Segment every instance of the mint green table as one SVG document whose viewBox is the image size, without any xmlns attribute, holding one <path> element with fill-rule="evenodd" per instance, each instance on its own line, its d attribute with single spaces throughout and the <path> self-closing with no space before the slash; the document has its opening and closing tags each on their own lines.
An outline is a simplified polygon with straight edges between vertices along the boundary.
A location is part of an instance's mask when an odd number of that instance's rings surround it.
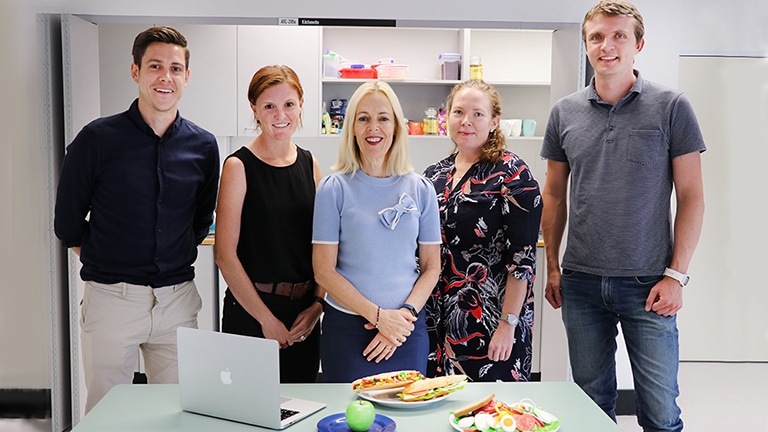
<svg viewBox="0 0 768 432">
<path fill-rule="evenodd" d="M 470 383 L 463 389 L 436 403 L 414 409 L 394 409 L 376 405 L 377 412 L 395 420 L 398 431 L 412 432 L 427 431 L 455 431 L 448 423 L 449 412 L 492 393 L 501 401 L 513 403 L 525 398 L 530 398 L 539 406 L 561 418 L 560 432 L 576 432 L 597 431 L 602 432 L 621 431 L 576 384 L 568 382 L 532 382 L 528 383 Z M 180 409 L 178 385 L 120 385 L 113 388 L 71 432 L 177 432 L 228 432 L 270 430 L 185 412 Z M 356 399 L 356 395 L 348 384 L 283 384 L 282 395 L 324 401 L 329 406 L 285 430 L 292 432 L 316 431 L 316 423 L 324 417 L 333 414 L 343 412 L 347 404 Z"/>
</svg>

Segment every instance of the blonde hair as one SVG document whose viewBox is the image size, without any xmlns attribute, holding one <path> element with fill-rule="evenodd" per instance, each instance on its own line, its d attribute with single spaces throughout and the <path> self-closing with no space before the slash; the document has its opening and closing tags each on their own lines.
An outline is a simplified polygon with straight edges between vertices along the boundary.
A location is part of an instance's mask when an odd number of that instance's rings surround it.
<svg viewBox="0 0 768 432">
<path fill-rule="evenodd" d="M 469 80 L 455 85 L 448 96 L 446 105 L 448 109 L 449 116 L 452 111 L 452 106 L 455 96 L 459 91 L 470 88 L 478 90 L 482 92 L 488 97 L 490 104 L 492 117 L 497 118 L 501 118 L 502 112 L 502 105 L 500 96 L 497 90 L 491 85 L 481 80 Z M 481 150 L 479 162 L 484 163 L 495 163 L 499 161 L 506 151 L 506 140 L 503 131 L 497 126 L 489 135 Z M 455 143 L 452 153 L 457 152 L 458 148 Z"/>
<path fill-rule="evenodd" d="M 643 19 L 639 11 L 633 4 L 628 1 L 622 0 L 601 0 L 586 13 L 582 25 L 582 40 L 586 42 L 585 26 L 587 22 L 593 20 L 597 14 L 603 14 L 609 16 L 623 16 L 633 18 L 633 21 L 635 30 L 634 34 L 638 43 L 644 38 L 644 24 Z"/>
<path fill-rule="evenodd" d="M 387 167 L 391 175 L 402 175 L 414 170 L 409 158 L 407 130 L 405 123 L 405 117 L 398 98 L 388 83 L 380 81 L 370 81 L 362 84 L 358 87 L 349 100 L 339 145 L 339 154 L 337 163 L 330 168 L 333 170 L 345 174 L 352 174 L 361 168 L 362 162 L 360 150 L 357 144 L 354 129 L 357 118 L 357 111 L 360 101 L 369 94 L 380 93 L 387 99 L 391 106 L 394 116 L 395 128 L 392 145 L 389 150 L 387 157 Z"/>
</svg>

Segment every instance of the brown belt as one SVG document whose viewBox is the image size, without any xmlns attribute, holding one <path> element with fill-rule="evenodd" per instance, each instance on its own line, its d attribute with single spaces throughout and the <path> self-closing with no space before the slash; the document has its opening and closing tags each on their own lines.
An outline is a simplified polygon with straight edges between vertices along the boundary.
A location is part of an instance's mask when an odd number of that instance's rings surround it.
<svg viewBox="0 0 768 432">
<path fill-rule="evenodd" d="M 298 299 L 302 298 L 314 289 L 314 280 L 308 280 L 310 281 L 299 283 L 278 282 L 272 283 L 265 283 L 253 282 L 253 283 L 257 290 L 266 293 L 283 296 L 287 296 L 291 299 Z"/>
</svg>

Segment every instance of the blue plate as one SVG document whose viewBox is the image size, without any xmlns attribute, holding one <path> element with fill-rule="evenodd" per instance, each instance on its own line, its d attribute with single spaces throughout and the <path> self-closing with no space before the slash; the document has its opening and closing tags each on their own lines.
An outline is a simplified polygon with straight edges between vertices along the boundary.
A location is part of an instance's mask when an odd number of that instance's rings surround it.
<svg viewBox="0 0 768 432">
<path fill-rule="evenodd" d="M 346 422 L 345 413 L 338 413 L 327 416 L 317 422 L 317 428 L 319 432 L 352 432 Z M 368 432 L 393 432 L 396 428 L 396 424 L 394 420 L 386 416 L 376 413 L 373 425 L 368 430 Z"/>
</svg>

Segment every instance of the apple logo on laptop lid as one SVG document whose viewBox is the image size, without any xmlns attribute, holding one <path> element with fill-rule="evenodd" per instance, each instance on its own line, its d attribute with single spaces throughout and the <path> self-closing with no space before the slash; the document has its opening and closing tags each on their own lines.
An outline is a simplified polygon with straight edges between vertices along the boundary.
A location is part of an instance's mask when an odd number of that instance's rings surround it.
<svg viewBox="0 0 768 432">
<path fill-rule="evenodd" d="M 226 369 L 220 372 L 220 379 L 223 384 L 227 385 L 231 385 L 232 383 L 231 371 L 227 367 Z"/>
</svg>

